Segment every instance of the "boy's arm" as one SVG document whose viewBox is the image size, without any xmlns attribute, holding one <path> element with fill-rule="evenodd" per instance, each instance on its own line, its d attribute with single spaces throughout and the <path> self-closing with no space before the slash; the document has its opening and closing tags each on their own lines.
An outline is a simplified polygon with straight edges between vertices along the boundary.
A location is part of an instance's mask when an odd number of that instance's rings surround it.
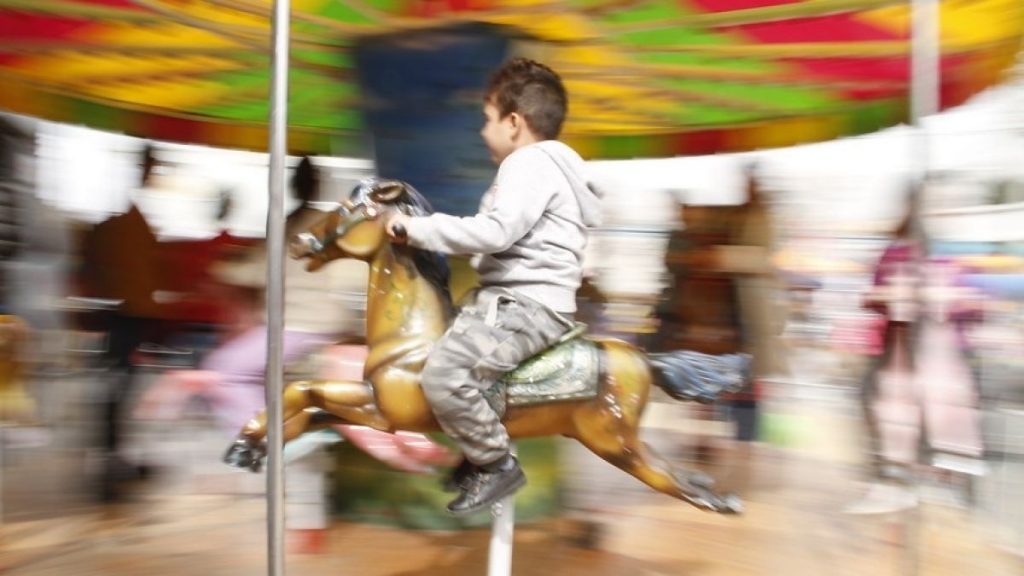
<svg viewBox="0 0 1024 576">
<path fill-rule="evenodd" d="M 554 188 L 551 183 L 553 166 L 537 165 L 528 154 L 510 156 L 501 167 L 494 184 L 493 204 L 473 217 L 459 217 L 443 214 L 434 214 L 428 217 L 410 218 L 407 225 L 408 243 L 417 248 L 452 254 L 490 254 L 504 251 L 528 233 L 539 220 L 554 194 Z"/>
</svg>

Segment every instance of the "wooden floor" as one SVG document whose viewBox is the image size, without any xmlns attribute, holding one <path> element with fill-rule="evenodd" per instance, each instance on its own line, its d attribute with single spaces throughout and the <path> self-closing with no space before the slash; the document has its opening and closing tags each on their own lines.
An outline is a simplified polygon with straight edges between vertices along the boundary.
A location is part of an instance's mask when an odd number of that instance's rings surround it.
<svg viewBox="0 0 1024 576">
<path fill-rule="evenodd" d="M 819 434 L 797 447 L 752 446 L 749 451 L 720 451 L 716 470 L 723 485 L 743 495 L 748 511 L 741 517 L 723 517 L 701 512 L 651 490 L 580 449 L 566 448 L 568 468 L 579 472 L 571 480 L 573 496 L 561 517 L 516 527 L 513 569 L 515 575 L 651 576 L 656 575 L 706 576 L 769 575 L 798 576 L 924 575 L 935 576 L 1016 576 L 1024 573 L 1024 561 L 994 545 L 984 516 L 972 509 L 932 498 L 910 513 L 870 517 L 849 516 L 840 511 L 864 489 L 855 480 L 859 468 L 836 447 L 850 443 L 834 438 L 818 447 Z M 151 575 L 244 576 L 266 574 L 265 503 L 258 494 L 208 494 L 152 487 L 137 494 L 130 503 L 102 508 L 76 499 L 60 499 L 61 479 L 68 480 L 75 469 L 61 456 L 53 461 L 27 457 L 7 462 L 8 480 L 4 486 L 6 522 L 0 525 L 0 574 L 7 576 L 122 576 Z M 335 520 L 328 530 L 322 554 L 288 554 L 288 576 L 480 576 L 486 574 L 488 531 L 423 532 Z M 654 442 L 669 460 L 685 461 L 688 448 L 663 435 Z M 809 430 L 840 430 L 835 413 L 805 424 Z"/>
<path fill-rule="evenodd" d="M 606 506 L 585 512 L 573 510 L 559 518 L 516 528 L 513 573 L 517 575 L 586 574 L 590 576 L 649 575 L 850 575 L 915 574 L 943 576 L 1022 574 L 1024 562 L 987 544 L 983 527 L 970 511 L 958 507 L 926 503 L 910 514 L 864 518 L 843 515 L 838 510 L 854 493 L 840 484 L 843 474 L 836 467 L 760 453 L 756 467 L 765 474 L 747 496 L 747 513 L 740 517 L 717 517 L 639 488 L 608 495 Z M 264 502 L 259 496 L 148 494 L 129 504 L 80 511 L 62 516 L 10 522 L 0 526 L 0 573 L 12 576 L 173 575 L 232 576 L 265 573 Z M 360 576 L 477 575 L 486 574 L 487 531 L 433 533 L 337 521 L 330 527 L 322 554 L 290 554 L 287 561 L 290 576 L 355 574 Z M 598 530 L 592 550 L 579 544 L 586 527 Z"/>
</svg>

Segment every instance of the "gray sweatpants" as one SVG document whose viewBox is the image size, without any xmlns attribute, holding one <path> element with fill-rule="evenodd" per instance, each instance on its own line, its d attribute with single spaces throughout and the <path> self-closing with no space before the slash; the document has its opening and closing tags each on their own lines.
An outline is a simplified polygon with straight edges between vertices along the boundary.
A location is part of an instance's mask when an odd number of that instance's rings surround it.
<svg viewBox="0 0 1024 576">
<path fill-rule="evenodd" d="M 478 465 L 491 463 L 509 452 L 509 437 L 499 418 L 482 395 L 501 375 L 516 368 L 520 362 L 552 345 L 574 325 L 571 320 L 528 298 L 506 289 L 493 287 L 480 290 L 474 300 L 464 306 L 452 325 L 436 344 L 429 356 L 421 376 L 422 387 L 436 417 L 442 428 L 459 446 L 468 460 Z"/>
</svg>

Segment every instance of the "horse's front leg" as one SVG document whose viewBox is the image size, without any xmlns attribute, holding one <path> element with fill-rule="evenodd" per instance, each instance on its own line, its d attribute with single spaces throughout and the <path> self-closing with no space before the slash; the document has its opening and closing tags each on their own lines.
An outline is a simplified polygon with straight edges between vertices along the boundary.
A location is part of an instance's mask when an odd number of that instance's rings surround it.
<svg viewBox="0 0 1024 576">
<path fill-rule="evenodd" d="M 309 430 L 317 413 L 326 412 L 346 423 L 364 425 L 387 431 L 391 427 L 377 409 L 372 390 L 367 382 L 339 380 L 317 380 L 313 381 L 299 381 L 288 384 L 284 391 L 282 408 L 284 425 L 284 441 L 288 442 Z M 265 440 L 267 434 L 266 413 L 263 412 L 251 419 L 243 428 L 224 456 L 224 461 L 230 465 L 259 472 L 262 460 L 266 453 Z"/>
</svg>

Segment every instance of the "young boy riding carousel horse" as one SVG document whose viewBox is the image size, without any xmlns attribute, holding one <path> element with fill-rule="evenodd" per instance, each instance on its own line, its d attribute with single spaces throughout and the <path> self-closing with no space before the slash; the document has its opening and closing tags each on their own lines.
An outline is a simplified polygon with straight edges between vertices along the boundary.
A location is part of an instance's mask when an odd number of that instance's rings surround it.
<svg viewBox="0 0 1024 576">
<path fill-rule="evenodd" d="M 527 480 L 515 457 L 510 454 L 509 437 L 499 417 L 482 395 L 494 381 L 524 360 L 556 343 L 574 325 L 575 295 L 580 284 L 587 228 L 600 224 L 599 196 L 588 186 L 583 159 L 571 148 L 557 140 L 567 111 L 567 93 L 558 75 L 545 65 L 519 57 L 498 68 L 487 85 L 483 109 L 485 123 L 480 133 L 495 163 L 500 165 L 494 182 L 482 198 L 479 213 L 469 218 L 436 213 L 424 218 L 395 213 L 385 227 L 394 242 L 406 242 L 416 248 L 450 254 L 473 255 L 472 263 L 480 278 L 480 288 L 472 300 L 464 304 L 456 320 L 431 351 L 422 374 L 421 386 L 441 427 L 460 447 L 466 457 L 451 479 L 462 493 L 447 506 L 452 514 L 469 514 L 486 508 L 521 488 Z"/>
</svg>

